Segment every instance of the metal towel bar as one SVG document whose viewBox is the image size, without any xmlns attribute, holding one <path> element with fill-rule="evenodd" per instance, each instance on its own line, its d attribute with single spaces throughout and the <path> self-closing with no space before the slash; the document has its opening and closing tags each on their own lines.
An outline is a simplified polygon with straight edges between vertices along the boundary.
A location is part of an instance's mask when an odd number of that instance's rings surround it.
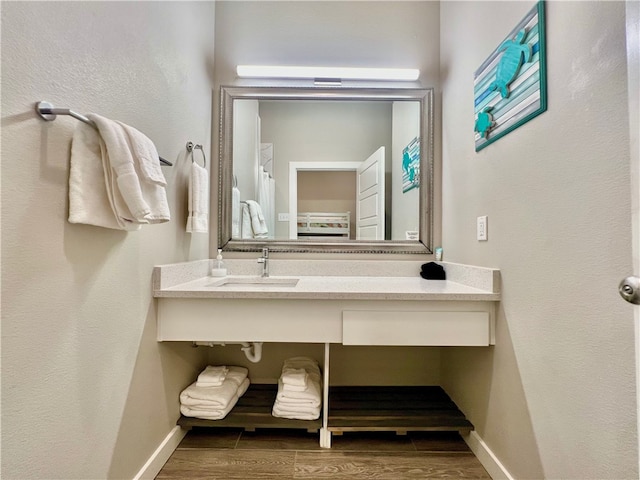
<svg viewBox="0 0 640 480">
<path fill-rule="evenodd" d="M 55 120 L 57 115 L 68 115 L 82 122 L 91 125 L 94 129 L 96 126 L 89 118 L 70 109 L 66 108 L 56 108 L 48 102 L 44 101 L 41 101 L 36 104 L 36 111 L 41 118 L 46 121 L 51 121 Z M 170 166 L 174 165 L 170 162 L 159 156 L 159 161 L 163 164 Z"/>
</svg>

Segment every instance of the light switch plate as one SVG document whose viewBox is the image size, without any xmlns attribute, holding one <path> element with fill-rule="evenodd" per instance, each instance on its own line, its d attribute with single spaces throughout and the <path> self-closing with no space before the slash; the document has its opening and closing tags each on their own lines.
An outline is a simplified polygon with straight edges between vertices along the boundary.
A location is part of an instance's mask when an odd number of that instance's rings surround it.
<svg viewBox="0 0 640 480">
<path fill-rule="evenodd" d="M 278 213 L 278 221 L 284 222 L 289 220 L 289 213 Z"/>
<path fill-rule="evenodd" d="M 477 241 L 488 241 L 488 216 L 478 216 L 477 219 Z"/>
</svg>

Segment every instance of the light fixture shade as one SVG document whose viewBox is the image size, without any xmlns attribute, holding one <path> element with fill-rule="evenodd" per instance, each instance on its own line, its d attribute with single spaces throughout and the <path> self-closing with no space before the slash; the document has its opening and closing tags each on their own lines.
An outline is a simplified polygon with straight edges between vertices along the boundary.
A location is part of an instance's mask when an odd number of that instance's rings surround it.
<svg viewBox="0 0 640 480">
<path fill-rule="evenodd" d="M 237 65 L 237 74 L 239 77 L 256 78 L 278 78 L 301 79 L 330 79 L 353 80 L 377 80 L 400 81 L 414 81 L 418 79 L 420 73 L 418 69 L 390 68 L 354 68 L 332 67 L 292 66 Z"/>
</svg>

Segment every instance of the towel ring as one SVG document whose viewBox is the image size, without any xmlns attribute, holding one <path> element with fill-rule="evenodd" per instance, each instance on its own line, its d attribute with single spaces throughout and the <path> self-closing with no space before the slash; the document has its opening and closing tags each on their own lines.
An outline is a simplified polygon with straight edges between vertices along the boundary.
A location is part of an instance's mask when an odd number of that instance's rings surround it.
<svg viewBox="0 0 640 480">
<path fill-rule="evenodd" d="M 193 154 L 193 150 L 198 149 L 201 151 L 203 158 L 203 167 L 206 168 L 206 156 L 202 145 L 199 144 L 195 145 L 190 141 L 186 143 L 186 148 L 189 153 L 191 153 L 192 161 L 192 162 L 196 162 Z"/>
</svg>

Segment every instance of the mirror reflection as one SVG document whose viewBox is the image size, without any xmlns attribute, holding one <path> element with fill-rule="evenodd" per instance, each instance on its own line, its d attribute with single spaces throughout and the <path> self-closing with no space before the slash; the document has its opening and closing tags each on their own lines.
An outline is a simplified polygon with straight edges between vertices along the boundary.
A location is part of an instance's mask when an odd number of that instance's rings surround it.
<svg viewBox="0 0 640 480">
<path fill-rule="evenodd" d="M 430 232 L 429 222 L 431 153 L 430 136 L 424 134 L 431 128 L 431 89 L 360 91 L 353 89 L 258 89 L 223 87 L 222 118 L 220 244 L 229 249 L 276 243 L 299 248 L 340 244 L 348 250 L 351 243 L 360 251 L 364 248 L 402 248 L 406 251 L 427 251 Z"/>
</svg>

